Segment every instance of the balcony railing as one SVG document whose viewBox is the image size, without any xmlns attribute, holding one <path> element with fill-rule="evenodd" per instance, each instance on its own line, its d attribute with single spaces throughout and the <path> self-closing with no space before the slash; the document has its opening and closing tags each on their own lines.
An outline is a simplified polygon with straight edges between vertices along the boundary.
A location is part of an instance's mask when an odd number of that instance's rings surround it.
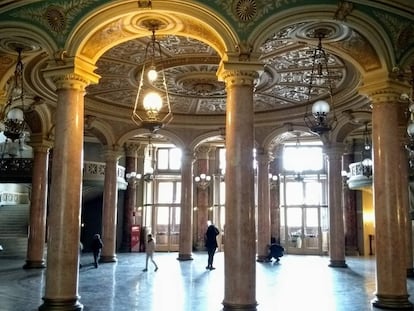
<svg viewBox="0 0 414 311">
<path fill-rule="evenodd" d="M 348 181 L 347 179 L 348 187 L 351 189 L 355 190 L 363 188 L 371 187 L 372 185 L 372 166 L 363 165 L 363 162 L 357 162 L 349 164 L 350 171 L 348 175 Z"/>
</svg>

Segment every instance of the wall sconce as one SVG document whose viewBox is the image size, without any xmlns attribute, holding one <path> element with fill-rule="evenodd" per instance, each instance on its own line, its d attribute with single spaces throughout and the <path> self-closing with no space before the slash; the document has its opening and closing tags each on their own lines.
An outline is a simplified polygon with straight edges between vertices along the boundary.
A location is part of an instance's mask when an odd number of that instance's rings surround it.
<svg viewBox="0 0 414 311">
<path fill-rule="evenodd" d="M 269 185 L 270 189 L 275 189 L 277 187 L 278 183 L 278 176 L 276 175 L 271 174 L 273 173 L 269 173 Z"/>
<path fill-rule="evenodd" d="M 194 179 L 197 185 L 197 187 L 201 189 L 201 190 L 205 190 L 209 187 L 211 180 L 211 176 L 207 175 L 203 173 L 198 176 L 197 175 Z"/>
<path fill-rule="evenodd" d="M 134 172 L 130 172 L 126 174 L 126 179 L 128 183 L 133 184 L 134 184 L 140 180 L 141 180 L 142 176 L 141 174 Z"/>
</svg>

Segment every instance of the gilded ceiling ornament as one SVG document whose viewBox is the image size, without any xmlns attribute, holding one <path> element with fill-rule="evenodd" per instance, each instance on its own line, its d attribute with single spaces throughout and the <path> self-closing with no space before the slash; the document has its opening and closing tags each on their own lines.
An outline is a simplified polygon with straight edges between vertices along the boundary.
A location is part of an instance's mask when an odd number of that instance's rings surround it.
<svg viewBox="0 0 414 311">
<path fill-rule="evenodd" d="M 47 21 L 49 25 L 52 30 L 58 33 L 63 32 L 66 26 L 66 18 L 62 9 L 56 6 L 51 6 L 49 7 L 48 7 L 44 14 L 44 17 Z"/>
<path fill-rule="evenodd" d="M 257 13 L 257 6 L 255 1 L 253 0 L 239 0 L 234 3 L 234 10 L 235 14 L 240 21 L 245 22 L 251 21 L 255 16 Z"/>
</svg>

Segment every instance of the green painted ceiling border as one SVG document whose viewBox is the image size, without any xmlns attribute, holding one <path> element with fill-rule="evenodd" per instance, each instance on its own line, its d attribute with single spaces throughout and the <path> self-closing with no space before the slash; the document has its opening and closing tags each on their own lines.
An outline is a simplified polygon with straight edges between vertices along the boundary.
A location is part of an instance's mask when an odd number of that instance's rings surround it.
<svg viewBox="0 0 414 311">
<path fill-rule="evenodd" d="M 111 1 L 103 0 L 49 0 L 45 1 L 38 1 L 20 6 L 0 14 L 0 20 L 14 22 L 18 21 L 38 27 L 42 30 L 50 34 L 59 48 L 63 48 L 67 38 L 72 28 L 86 15 L 97 8 L 99 6 L 103 6 Z M 191 0 L 195 3 L 198 3 L 213 10 L 217 15 L 222 16 L 237 33 L 242 42 L 247 40 L 250 34 L 260 22 L 269 18 L 276 12 L 293 8 L 302 5 L 338 5 L 338 0 L 256 0 L 256 11 L 252 21 L 241 22 L 234 12 L 234 5 L 235 1 L 211 0 Z M 414 21 L 378 8 L 354 3 L 354 9 L 363 13 L 371 17 L 384 27 L 384 32 L 388 34 L 389 40 L 393 43 L 395 55 L 397 62 L 408 52 L 414 47 Z"/>
</svg>

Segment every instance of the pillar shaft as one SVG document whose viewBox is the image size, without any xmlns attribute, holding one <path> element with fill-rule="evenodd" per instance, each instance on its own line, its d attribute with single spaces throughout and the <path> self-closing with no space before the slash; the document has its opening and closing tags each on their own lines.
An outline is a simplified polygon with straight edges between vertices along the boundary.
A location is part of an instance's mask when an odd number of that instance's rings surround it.
<svg viewBox="0 0 414 311">
<path fill-rule="evenodd" d="M 406 251 L 406 201 L 408 201 L 407 184 L 402 185 L 401 174 L 405 174 L 406 166 L 401 163 L 401 146 L 399 138 L 400 133 L 399 126 L 406 126 L 398 103 L 400 92 L 390 87 L 386 87 L 376 92 L 373 97 L 373 166 L 374 188 L 376 265 L 377 274 L 376 279 L 377 290 L 373 305 L 380 308 L 411 309 L 412 305 L 408 300 L 406 277 L 407 260 Z"/>
<path fill-rule="evenodd" d="M 106 160 L 104 186 L 102 220 L 102 236 L 103 244 L 102 253 L 100 259 L 101 262 L 113 262 L 117 261 L 116 255 L 117 211 L 118 192 L 117 179 L 117 166 L 119 155 L 118 149 L 107 149 L 105 155 Z"/>
<path fill-rule="evenodd" d="M 344 220 L 344 216 L 342 202 L 342 179 L 341 175 L 342 161 L 342 155 L 344 148 L 340 143 L 327 147 L 325 151 L 328 159 L 328 180 L 329 186 L 328 190 L 329 212 L 329 221 L 330 225 L 329 230 L 329 248 L 330 262 L 329 266 L 334 267 L 347 267 L 345 260 L 345 243 Z"/>
<path fill-rule="evenodd" d="M 181 207 L 179 249 L 178 260 L 192 260 L 192 204 L 193 198 L 192 193 L 192 154 L 190 150 L 184 150 L 182 157 L 181 178 L 182 183 L 181 188 Z"/>
<path fill-rule="evenodd" d="M 131 228 L 134 223 L 134 210 L 136 203 L 136 190 L 137 184 L 140 180 L 129 180 L 125 193 L 125 197 L 123 215 L 123 230 L 121 250 L 125 252 L 131 252 Z M 135 144 L 128 144 L 125 148 L 126 155 L 125 160 L 125 168 L 127 173 L 135 172 L 138 173 L 137 168 L 137 150 L 139 149 L 139 145 Z"/>
<path fill-rule="evenodd" d="M 48 168 L 49 150 L 51 146 L 51 142 L 44 143 L 38 142 L 36 143 L 32 143 L 34 153 L 33 160 L 32 186 L 29 225 L 28 244 L 26 262 L 23 268 L 27 269 L 34 268 L 43 268 L 46 266 L 44 256 L 45 247 L 46 229 L 47 196 L 48 188 Z M 30 140 L 35 142 L 34 134 Z"/>
<path fill-rule="evenodd" d="M 257 179 L 258 189 L 258 217 L 257 240 L 257 251 L 258 249 L 257 261 L 262 262 L 267 261 L 268 253 L 268 249 L 270 242 L 270 201 L 269 178 L 269 158 L 263 149 L 259 149 L 256 156 L 257 157 L 258 167 Z"/>
<path fill-rule="evenodd" d="M 53 154 L 52 179 L 51 185 L 50 206 L 48 218 L 48 246 L 45 294 L 43 298 L 44 304 L 38 310 L 82 310 L 83 306 L 79 302 L 78 289 L 79 273 L 78 269 L 79 265 L 80 221 L 82 180 L 84 112 L 84 90 L 87 83 L 81 77 L 72 74 L 58 77 L 56 81 L 58 98 L 55 125 L 55 140 Z"/>
<path fill-rule="evenodd" d="M 231 241 L 231 251 L 226 251 L 225 243 L 225 290 L 223 303 L 224 311 L 235 310 L 256 310 L 257 303 L 255 294 L 256 282 L 256 275 L 255 258 L 256 254 L 255 233 L 254 177 L 253 162 L 254 135 L 253 82 L 258 75 L 254 68 L 246 68 L 246 70 L 238 70 L 236 65 L 230 64 L 228 70 L 225 65 L 221 76 L 226 84 L 227 95 L 226 110 L 226 171 L 225 176 L 226 188 L 225 241 Z"/>
</svg>

